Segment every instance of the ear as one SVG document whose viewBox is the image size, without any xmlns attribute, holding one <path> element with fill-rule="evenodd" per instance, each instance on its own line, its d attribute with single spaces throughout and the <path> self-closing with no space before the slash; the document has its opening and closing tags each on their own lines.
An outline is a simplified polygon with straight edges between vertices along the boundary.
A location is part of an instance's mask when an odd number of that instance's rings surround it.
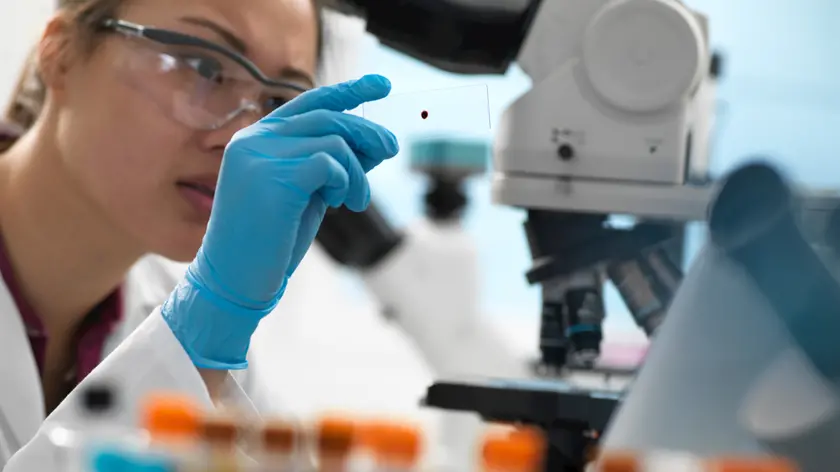
<svg viewBox="0 0 840 472">
<path fill-rule="evenodd" d="M 38 46 L 38 63 L 40 77 L 46 87 L 51 90 L 59 90 L 64 87 L 65 78 L 74 58 L 74 47 L 72 35 L 72 28 L 65 16 L 59 14 L 51 19 L 47 25 Z"/>
</svg>

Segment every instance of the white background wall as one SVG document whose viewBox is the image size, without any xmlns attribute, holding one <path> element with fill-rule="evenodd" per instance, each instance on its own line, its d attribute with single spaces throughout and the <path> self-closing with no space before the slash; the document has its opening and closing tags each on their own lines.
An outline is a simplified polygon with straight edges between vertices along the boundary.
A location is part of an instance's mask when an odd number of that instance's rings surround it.
<svg viewBox="0 0 840 472">
<path fill-rule="evenodd" d="M 30 48 L 36 41 L 46 20 L 52 11 L 55 0 L 0 0 L 0 44 L 0 110 L 4 110 L 7 103 L 8 96 L 15 83 L 20 68 Z"/>
</svg>

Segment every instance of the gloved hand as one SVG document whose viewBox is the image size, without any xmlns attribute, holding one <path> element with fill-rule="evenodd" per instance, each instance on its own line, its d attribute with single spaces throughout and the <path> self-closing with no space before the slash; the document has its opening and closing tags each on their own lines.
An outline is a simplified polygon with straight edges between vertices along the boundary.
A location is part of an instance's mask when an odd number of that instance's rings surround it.
<svg viewBox="0 0 840 472">
<path fill-rule="evenodd" d="M 366 173 L 398 152 L 397 139 L 390 131 L 361 117 L 343 113 L 366 102 L 384 98 L 390 91 L 390 81 L 378 75 L 368 75 L 358 80 L 316 89 L 303 94 L 258 122 L 236 133 L 225 151 L 211 216 L 203 243 L 181 284 L 175 289 L 161 309 L 163 316 L 197 367 L 215 369 L 239 369 L 247 367 L 246 356 L 252 335 L 261 319 L 273 310 L 282 296 L 289 279 L 313 241 L 327 208 L 344 206 L 353 211 L 365 211 L 371 198 Z"/>
</svg>

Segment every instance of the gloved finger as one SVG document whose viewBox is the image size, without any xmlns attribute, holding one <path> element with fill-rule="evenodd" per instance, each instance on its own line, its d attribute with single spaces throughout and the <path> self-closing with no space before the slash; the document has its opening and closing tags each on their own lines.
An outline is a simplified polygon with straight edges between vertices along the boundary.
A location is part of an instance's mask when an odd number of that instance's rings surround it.
<svg viewBox="0 0 840 472">
<path fill-rule="evenodd" d="M 359 116 L 326 110 L 315 110 L 288 119 L 276 120 L 267 120 L 263 125 L 276 133 L 284 136 L 305 137 L 317 137 L 331 134 L 341 136 L 357 155 L 365 172 L 369 171 L 385 160 L 396 156 L 399 151 L 399 144 L 395 135 L 384 127 Z"/>
<path fill-rule="evenodd" d="M 297 268 L 309 247 L 315 239 L 326 212 L 327 205 L 319 194 L 314 194 L 302 215 L 296 240 L 291 253 L 292 257 L 286 271 L 287 276 L 291 276 Z"/>
<path fill-rule="evenodd" d="M 390 93 L 391 84 L 388 79 L 380 75 L 370 74 L 357 79 L 330 86 L 320 87 L 306 92 L 275 110 L 264 119 L 289 117 L 320 109 L 324 109 L 341 112 L 354 109 L 366 102 L 382 99 Z"/>
<path fill-rule="evenodd" d="M 349 189 L 349 176 L 347 171 L 339 162 L 326 152 L 318 152 L 305 158 L 285 159 L 279 159 L 278 162 L 295 165 L 294 174 L 296 178 L 294 184 L 297 189 L 310 196 L 317 193 L 322 197 L 327 205 L 336 208 L 345 203 Z"/>
<path fill-rule="evenodd" d="M 369 183 L 359 159 L 343 137 L 336 135 L 331 135 L 312 138 L 305 138 L 283 137 L 284 145 L 283 154 L 287 156 L 308 156 L 320 153 L 326 153 L 338 162 L 344 169 L 348 177 L 348 191 L 344 203 L 351 211 L 364 211 L 370 203 L 370 190 Z M 265 142 L 259 143 L 258 147 L 268 149 L 278 146 L 273 142 L 279 134 L 273 132 L 262 135 L 259 139 L 265 139 Z M 321 192 L 326 200 L 331 202 L 327 195 L 331 190 L 326 188 Z M 283 166 L 284 157 L 277 157 L 278 164 Z"/>
<path fill-rule="evenodd" d="M 324 146 L 323 151 L 327 153 L 341 164 L 347 173 L 348 177 L 348 189 L 346 197 L 343 203 L 352 211 L 364 211 L 370 203 L 370 188 L 368 179 L 357 156 L 342 136 L 332 135 L 320 139 L 319 142 L 324 142 Z M 323 193 L 325 201 L 330 201 Z"/>
</svg>

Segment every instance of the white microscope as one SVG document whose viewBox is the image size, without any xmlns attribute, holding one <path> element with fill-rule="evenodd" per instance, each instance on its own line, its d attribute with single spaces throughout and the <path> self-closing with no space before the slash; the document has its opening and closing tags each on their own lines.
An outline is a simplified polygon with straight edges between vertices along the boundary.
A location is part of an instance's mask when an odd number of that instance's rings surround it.
<svg viewBox="0 0 840 472">
<path fill-rule="evenodd" d="M 588 1 L 548 0 L 541 3 L 518 57 L 518 63 L 534 79 L 534 86 L 504 113 L 496 138 L 494 196 L 497 203 L 528 209 L 526 229 L 535 263 L 528 276 L 530 282 L 543 284 L 542 352 L 545 363 L 553 366 L 590 364 L 597 357 L 603 308 L 601 289 L 605 277 L 612 280 L 637 322 L 649 336 L 655 331 L 681 278 L 683 222 L 703 219 L 711 190 L 707 173 L 708 149 L 714 113 L 717 66 L 709 50 L 706 19 L 677 1 L 659 0 Z M 639 221 L 631 230 L 609 228 L 609 215 L 631 215 Z"/>
<path fill-rule="evenodd" d="M 651 335 L 656 329 L 682 277 L 678 260 L 684 222 L 704 219 L 712 189 L 707 174 L 708 145 L 713 122 L 717 65 L 710 54 L 706 19 L 677 0 L 405 0 L 335 0 L 331 7 L 367 19 L 367 30 L 387 45 L 441 69 L 464 74 L 503 74 L 514 61 L 531 77 L 534 86 L 505 111 L 496 135 L 493 191 L 495 203 L 527 209 L 526 232 L 534 261 L 528 282 L 542 284 L 543 312 L 540 344 L 544 363 L 556 368 L 590 366 L 599 354 L 603 316 L 602 285 L 607 276 L 615 283 L 639 324 Z M 536 423 L 545 427 L 552 439 L 546 470 L 575 471 L 583 469 L 585 450 L 605 428 L 618 399 L 557 384 L 552 386 L 490 381 L 439 382 L 427 391 L 426 404 L 446 409 L 476 411 L 488 419 Z M 610 215 L 632 215 L 639 221 L 630 229 L 615 229 L 607 225 Z M 482 363 L 491 367 L 496 357 L 487 357 Z"/>
<path fill-rule="evenodd" d="M 495 202 L 529 210 L 525 227 L 534 260 L 528 281 L 543 285 L 542 352 L 546 365 L 589 365 L 599 352 L 603 311 L 601 288 L 606 277 L 615 283 L 641 327 L 649 334 L 655 330 L 681 277 L 679 256 L 683 222 L 704 219 L 711 190 L 707 173 L 708 147 L 713 121 L 718 63 L 710 53 L 706 18 L 675 0 L 472 0 L 386 2 L 346 0 L 335 7 L 367 18 L 369 31 L 387 45 L 445 70 L 460 73 L 504 73 L 515 60 L 535 85 L 504 112 L 496 137 L 493 193 Z M 628 231 L 608 227 L 610 215 L 634 216 L 640 222 Z"/>
<path fill-rule="evenodd" d="M 543 314 L 540 345 L 545 366 L 590 366 L 599 354 L 603 313 L 602 288 L 605 278 L 613 280 L 640 326 L 650 335 L 656 328 L 679 282 L 684 221 L 703 219 L 710 195 L 707 168 L 718 64 L 709 51 L 706 19 L 676 0 L 454 0 L 388 2 L 367 0 L 334 0 L 333 8 L 366 18 L 368 31 L 386 45 L 447 71 L 470 74 L 503 74 L 514 61 L 531 77 L 534 86 L 504 112 L 496 137 L 493 193 L 497 203 L 529 210 L 525 227 L 534 262 L 527 280 L 543 287 Z M 640 220 L 634 228 L 620 231 L 608 226 L 610 215 L 632 215 Z"/>
<path fill-rule="evenodd" d="M 599 354 L 603 313 L 602 288 L 605 278 L 613 280 L 640 326 L 651 335 L 656 330 L 682 277 L 679 258 L 684 222 L 704 219 L 713 188 L 707 175 L 708 145 L 713 124 L 717 63 L 710 52 L 706 18 L 674 0 L 332 0 L 330 7 L 367 19 L 367 30 L 386 45 L 446 71 L 465 74 L 503 74 L 514 61 L 531 77 L 534 86 L 506 110 L 496 133 L 493 192 L 495 203 L 527 209 L 526 233 L 534 261 L 527 280 L 543 287 L 543 313 L 540 344 L 544 363 L 555 368 L 591 366 Z M 546 428 L 551 438 L 546 471 L 582 471 L 586 449 L 605 428 L 618 399 L 598 392 L 576 391 L 567 385 L 525 384 L 508 381 L 440 382 L 428 389 L 426 403 L 444 409 L 476 411 L 489 420 L 534 422 Z M 638 222 L 628 230 L 608 226 L 612 215 L 632 215 Z M 490 367 L 494 357 L 483 361 Z"/>
<path fill-rule="evenodd" d="M 717 195 L 706 174 L 709 139 L 713 125 L 717 63 L 709 51 L 707 20 L 677 0 L 336 0 L 335 8 L 368 18 L 368 30 L 387 45 L 444 70 L 468 74 L 504 73 L 514 60 L 533 80 L 533 86 L 504 113 L 495 144 L 494 201 L 528 210 L 527 234 L 535 262 L 528 279 L 543 286 L 544 312 L 541 346 L 548 364 L 590 363 L 600 342 L 600 282 L 607 276 L 615 282 L 640 326 L 656 338 L 643 368 L 626 396 L 619 397 L 552 384 L 497 380 L 441 382 L 429 388 L 426 403 L 443 408 L 477 411 L 490 420 L 529 422 L 545 427 L 550 439 L 545 471 L 583 471 L 586 450 L 603 431 L 602 449 L 639 450 L 675 449 L 703 455 L 776 453 L 792 458 L 806 472 L 831 470 L 839 459 L 835 442 L 840 435 L 840 367 L 839 318 L 840 292 L 834 271 L 836 256 L 817 255 L 810 246 L 808 215 L 821 214 L 817 239 L 830 243 L 840 238 L 837 198 L 808 198 L 803 211 L 795 209 L 801 200 L 771 167 L 755 164 L 733 172 Z M 711 240 L 684 280 L 666 244 L 687 220 L 705 220 L 714 194 L 710 223 Z M 633 215 L 638 221 L 631 231 L 606 228 L 607 215 Z M 658 329 L 666 310 L 668 320 Z"/>
</svg>

